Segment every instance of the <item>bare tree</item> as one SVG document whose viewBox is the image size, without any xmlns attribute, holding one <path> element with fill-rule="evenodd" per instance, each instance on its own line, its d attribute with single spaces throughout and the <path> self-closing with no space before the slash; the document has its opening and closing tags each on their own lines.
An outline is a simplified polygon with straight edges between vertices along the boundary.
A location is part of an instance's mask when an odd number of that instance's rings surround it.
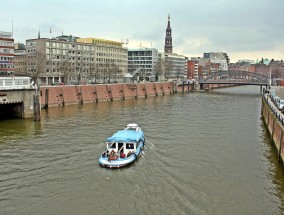
<svg viewBox="0 0 284 215">
<path fill-rule="evenodd" d="M 59 67 L 58 69 L 62 76 L 64 84 L 65 83 L 67 83 L 68 79 L 72 74 L 73 70 L 72 64 L 66 59 L 67 60 L 65 60 L 61 62 L 60 63 Z"/>
<path fill-rule="evenodd" d="M 157 80 L 161 79 L 162 75 L 164 75 L 164 69 L 165 65 L 163 64 L 165 64 L 164 60 L 160 58 L 157 63 L 155 74 L 156 81 L 159 81 Z"/>
<path fill-rule="evenodd" d="M 171 76 L 171 73 L 173 69 L 173 65 L 172 61 L 171 61 L 168 59 L 166 59 L 165 62 L 165 71 L 164 76 L 167 81 Z"/>
<path fill-rule="evenodd" d="M 116 64 L 115 63 L 113 69 L 114 67 L 113 75 L 115 76 L 113 77 L 114 79 L 115 84 L 117 81 L 117 74 L 120 74 L 121 72 L 121 70 L 120 70 L 118 65 Z"/>
<path fill-rule="evenodd" d="M 117 74 L 120 72 L 119 67 L 118 65 L 114 63 L 110 63 L 108 67 L 109 68 L 108 72 L 109 80 L 111 79 L 115 81 L 116 83 L 117 78 Z"/>
<path fill-rule="evenodd" d="M 89 79 L 91 79 L 92 82 L 96 83 L 98 74 L 99 74 L 99 70 L 98 66 L 94 63 L 90 63 L 89 66 L 88 74 L 87 75 Z"/>
<path fill-rule="evenodd" d="M 111 72 L 111 66 L 110 62 L 108 62 L 106 61 L 104 65 L 103 76 L 103 81 L 105 84 L 106 80 L 107 78 L 109 83 Z"/>
<path fill-rule="evenodd" d="M 26 75 L 30 77 L 31 77 L 35 84 L 39 83 L 38 82 L 38 79 L 37 81 L 39 75 L 44 73 L 45 72 L 46 62 L 46 55 L 42 53 L 38 52 L 34 53 L 36 54 L 27 55 L 26 59 L 22 62 L 21 67 L 22 72 Z"/>
</svg>

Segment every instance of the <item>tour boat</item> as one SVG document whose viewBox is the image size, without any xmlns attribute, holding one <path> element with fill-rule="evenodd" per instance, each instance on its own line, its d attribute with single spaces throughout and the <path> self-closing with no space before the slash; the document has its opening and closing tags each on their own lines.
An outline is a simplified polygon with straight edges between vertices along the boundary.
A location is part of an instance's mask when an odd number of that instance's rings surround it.
<svg viewBox="0 0 284 215">
<path fill-rule="evenodd" d="M 104 167 L 113 168 L 118 168 L 123 167 L 132 163 L 136 161 L 143 149 L 145 144 L 145 140 L 144 133 L 139 126 L 135 123 L 130 123 L 132 124 L 128 124 L 124 130 L 120 130 L 113 134 L 111 137 L 107 138 L 107 145 L 105 151 L 101 155 L 99 159 L 99 163 Z"/>
</svg>

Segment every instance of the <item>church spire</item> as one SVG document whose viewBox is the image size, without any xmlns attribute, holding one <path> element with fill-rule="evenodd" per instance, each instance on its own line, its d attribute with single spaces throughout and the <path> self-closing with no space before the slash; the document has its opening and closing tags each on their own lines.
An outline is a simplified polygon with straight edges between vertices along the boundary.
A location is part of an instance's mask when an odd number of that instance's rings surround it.
<svg viewBox="0 0 284 215">
<path fill-rule="evenodd" d="M 172 30 L 170 26 L 170 13 L 168 16 L 168 23 L 166 31 L 165 43 L 164 50 L 165 53 L 172 53 L 172 33 L 171 35 Z"/>
</svg>

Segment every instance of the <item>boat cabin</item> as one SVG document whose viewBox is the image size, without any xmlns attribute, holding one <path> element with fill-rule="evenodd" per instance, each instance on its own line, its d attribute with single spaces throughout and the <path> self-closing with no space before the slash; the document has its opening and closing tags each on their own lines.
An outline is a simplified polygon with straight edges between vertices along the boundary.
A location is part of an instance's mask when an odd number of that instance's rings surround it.
<svg viewBox="0 0 284 215">
<path fill-rule="evenodd" d="M 130 142 L 125 143 L 117 142 L 108 142 L 107 145 L 107 151 L 106 149 L 107 155 L 115 154 L 122 158 L 128 157 L 129 156 L 136 151 L 136 143 Z"/>
</svg>

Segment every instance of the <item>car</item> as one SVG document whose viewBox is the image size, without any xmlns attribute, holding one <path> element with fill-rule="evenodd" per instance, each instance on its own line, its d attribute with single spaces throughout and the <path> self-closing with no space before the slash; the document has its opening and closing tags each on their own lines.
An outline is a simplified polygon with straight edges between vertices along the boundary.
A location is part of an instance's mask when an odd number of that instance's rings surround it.
<svg viewBox="0 0 284 215">
<path fill-rule="evenodd" d="M 79 85 L 79 82 L 77 81 L 71 81 L 70 80 L 69 85 Z"/>
<path fill-rule="evenodd" d="M 282 109 L 284 106 L 284 99 L 280 99 L 278 103 L 277 102 L 277 107 L 279 110 L 283 110 Z"/>
<path fill-rule="evenodd" d="M 277 104 L 280 100 L 281 99 L 277 96 L 275 96 L 273 102 L 274 100 L 274 102 L 277 107 Z"/>
</svg>

